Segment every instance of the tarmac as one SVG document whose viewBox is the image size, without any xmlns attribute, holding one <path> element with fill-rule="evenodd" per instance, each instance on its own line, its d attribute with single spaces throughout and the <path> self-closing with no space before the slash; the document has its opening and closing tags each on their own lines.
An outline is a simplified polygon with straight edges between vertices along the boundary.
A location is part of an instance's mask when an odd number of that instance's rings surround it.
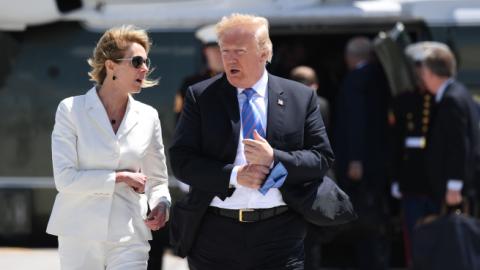
<svg viewBox="0 0 480 270">
<path fill-rule="evenodd" d="M 33 269 L 38 270 L 60 270 L 59 259 L 57 249 L 47 248 L 18 248 L 0 247 L 0 270 L 29 270 Z M 163 270 L 188 270 L 188 268 L 186 260 L 172 255 L 170 252 L 165 252 Z"/>
<path fill-rule="evenodd" d="M 29 270 L 33 269 L 38 270 L 60 270 L 59 259 L 57 249 L 53 248 L 28 248 L 6 247 L 0 247 L 0 270 Z M 186 260 L 173 255 L 167 250 L 164 256 L 163 266 L 162 270 L 189 270 Z M 337 268 L 321 268 L 321 270 L 340 270 Z M 390 270 L 408 270 L 405 268 L 390 268 Z M 342 268 L 342 270 L 356 270 L 352 268 Z"/>
</svg>

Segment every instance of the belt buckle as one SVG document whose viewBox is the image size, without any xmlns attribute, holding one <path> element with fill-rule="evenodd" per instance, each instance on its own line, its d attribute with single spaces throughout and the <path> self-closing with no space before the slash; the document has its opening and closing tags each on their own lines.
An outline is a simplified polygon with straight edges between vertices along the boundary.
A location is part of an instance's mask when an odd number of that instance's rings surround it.
<svg viewBox="0 0 480 270">
<path fill-rule="evenodd" d="M 250 208 L 246 208 L 244 209 L 239 209 L 239 218 L 238 220 L 243 223 L 249 222 L 251 221 L 247 221 L 243 220 L 243 213 L 246 212 L 252 212 L 255 210 Z"/>
</svg>

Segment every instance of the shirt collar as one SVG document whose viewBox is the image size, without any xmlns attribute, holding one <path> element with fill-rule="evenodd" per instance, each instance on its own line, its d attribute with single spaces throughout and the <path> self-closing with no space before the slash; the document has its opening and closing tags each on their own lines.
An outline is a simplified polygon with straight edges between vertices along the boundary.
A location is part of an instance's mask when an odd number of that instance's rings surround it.
<svg viewBox="0 0 480 270">
<path fill-rule="evenodd" d="M 268 79 L 268 74 L 266 70 L 267 69 L 264 69 L 263 74 L 259 80 L 251 87 L 250 88 L 254 89 L 256 93 L 262 97 L 265 97 L 267 89 Z M 241 94 L 245 88 L 237 88 L 238 94 Z"/>
<path fill-rule="evenodd" d="M 447 87 L 453 82 L 453 78 L 450 78 L 444 82 L 439 88 L 435 96 L 435 100 L 437 104 L 438 103 L 442 100 L 444 93 L 445 92 Z"/>
</svg>

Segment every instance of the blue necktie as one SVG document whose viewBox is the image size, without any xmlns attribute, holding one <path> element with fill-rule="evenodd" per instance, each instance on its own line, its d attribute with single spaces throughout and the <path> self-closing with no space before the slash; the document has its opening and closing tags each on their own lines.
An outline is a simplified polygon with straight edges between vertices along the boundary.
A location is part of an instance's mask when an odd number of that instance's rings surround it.
<svg viewBox="0 0 480 270">
<path fill-rule="evenodd" d="M 252 98 L 255 93 L 255 90 L 251 88 L 246 88 L 242 93 L 246 95 L 247 98 L 243 105 L 242 110 L 242 115 L 243 137 L 245 139 L 254 139 L 253 134 L 255 129 L 265 139 L 265 132 L 262 126 L 260 115 L 259 108 L 257 108 Z"/>
</svg>

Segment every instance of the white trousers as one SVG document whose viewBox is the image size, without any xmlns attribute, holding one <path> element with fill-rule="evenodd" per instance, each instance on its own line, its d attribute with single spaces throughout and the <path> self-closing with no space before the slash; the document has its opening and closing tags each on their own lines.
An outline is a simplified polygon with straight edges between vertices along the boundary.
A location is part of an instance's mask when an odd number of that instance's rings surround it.
<svg viewBox="0 0 480 270">
<path fill-rule="evenodd" d="M 88 240 L 72 237 L 66 237 L 58 236 L 60 263 L 62 270 L 147 270 L 148 255 L 150 248 L 148 241 L 143 241 L 135 240 L 124 242 L 109 242 Z"/>
</svg>

